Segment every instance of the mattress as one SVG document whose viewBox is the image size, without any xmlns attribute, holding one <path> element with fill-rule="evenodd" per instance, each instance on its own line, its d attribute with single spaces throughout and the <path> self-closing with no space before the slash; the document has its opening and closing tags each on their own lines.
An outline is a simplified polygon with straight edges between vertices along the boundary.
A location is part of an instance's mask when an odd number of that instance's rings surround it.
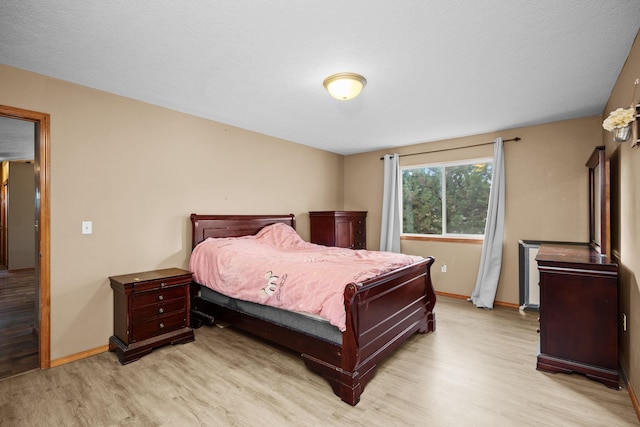
<svg viewBox="0 0 640 427">
<path fill-rule="evenodd" d="M 328 321 L 317 316 L 294 312 L 229 297 L 213 290 L 205 286 L 201 286 L 201 298 L 208 301 L 235 311 L 250 315 L 288 328 L 293 330 L 307 334 L 338 345 L 342 345 L 342 334 L 338 328 L 330 324 Z"/>
</svg>

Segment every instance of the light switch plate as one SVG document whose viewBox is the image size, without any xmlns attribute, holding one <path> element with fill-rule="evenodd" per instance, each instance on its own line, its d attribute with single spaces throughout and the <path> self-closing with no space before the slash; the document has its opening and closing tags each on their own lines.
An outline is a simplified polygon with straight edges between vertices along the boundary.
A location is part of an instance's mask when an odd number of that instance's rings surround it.
<svg viewBox="0 0 640 427">
<path fill-rule="evenodd" d="M 82 234 L 92 234 L 92 221 L 82 221 Z"/>
</svg>

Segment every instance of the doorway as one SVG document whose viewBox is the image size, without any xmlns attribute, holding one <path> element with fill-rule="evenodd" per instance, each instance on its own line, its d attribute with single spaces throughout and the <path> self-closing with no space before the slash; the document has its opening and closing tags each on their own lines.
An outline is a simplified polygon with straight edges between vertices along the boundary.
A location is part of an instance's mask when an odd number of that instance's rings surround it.
<svg viewBox="0 0 640 427">
<path fill-rule="evenodd" d="M 50 167 L 50 118 L 49 114 L 0 105 L 0 117 L 13 119 L 33 123 L 34 131 L 33 143 L 34 147 L 33 174 L 35 191 L 33 199 L 35 210 L 34 220 L 35 240 L 35 263 L 32 273 L 35 284 L 34 307 L 35 315 L 33 333 L 38 337 L 39 368 L 45 369 L 50 367 L 50 229 L 50 191 L 49 187 Z M 24 280 L 23 276 L 20 280 Z"/>
</svg>

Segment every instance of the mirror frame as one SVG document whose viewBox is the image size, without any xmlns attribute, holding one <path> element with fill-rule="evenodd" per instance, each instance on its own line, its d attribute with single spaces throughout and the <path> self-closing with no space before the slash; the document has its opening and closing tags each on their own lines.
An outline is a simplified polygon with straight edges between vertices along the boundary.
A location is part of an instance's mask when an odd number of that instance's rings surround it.
<svg viewBox="0 0 640 427">
<path fill-rule="evenodd" d="M 602 255 L 608 255 L 610 248 L 610 240 L 609 229 L 610 225 L 609 208 L 609 166 L 605 156 L 605 146 L 597 146 L 594 150 L 586 164 L 589 169 L 589 243 L 593 250 Z"/>
</svg>

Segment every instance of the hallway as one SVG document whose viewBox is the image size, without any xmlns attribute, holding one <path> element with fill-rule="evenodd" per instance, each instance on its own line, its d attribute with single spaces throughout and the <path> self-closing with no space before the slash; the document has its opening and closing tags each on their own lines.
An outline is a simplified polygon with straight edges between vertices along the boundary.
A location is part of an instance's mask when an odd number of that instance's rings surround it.
<svg viewBox="0 0 640 427">
<path fill-rule="evenodd" d="M 0 380 L 28 371 L 39 368 L 39 349 L 37 331 L 33 328 L 36 324 L 36 287 L 33 269 L 10 272 L 3 265 L 0 271 Z"/>
</svg>

